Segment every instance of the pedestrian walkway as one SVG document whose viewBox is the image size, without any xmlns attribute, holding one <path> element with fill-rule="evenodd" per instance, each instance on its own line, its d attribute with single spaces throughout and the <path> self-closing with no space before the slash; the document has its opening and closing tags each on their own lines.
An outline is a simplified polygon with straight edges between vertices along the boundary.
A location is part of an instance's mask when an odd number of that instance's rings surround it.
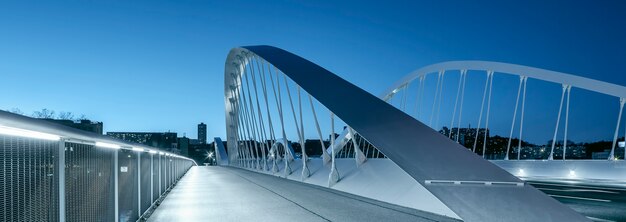
<svg viewBox="0 0 626 222">
<path fill-rule="evenodd" d="M 240 169 L 228 167 L 197 166 L 190 169 L 188 173 L 182 178 L 148 220 L 153 221 L 300 221 L 457 221 L 457 220 L 413 209 L 390 204 L 322 187 L 316 186 Z"/>
</svg>

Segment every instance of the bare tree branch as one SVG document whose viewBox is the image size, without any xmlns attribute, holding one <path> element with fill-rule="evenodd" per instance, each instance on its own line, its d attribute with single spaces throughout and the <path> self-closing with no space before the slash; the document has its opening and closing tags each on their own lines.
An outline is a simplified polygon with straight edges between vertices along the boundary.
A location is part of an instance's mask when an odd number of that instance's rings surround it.
<svg viewBox="0 0 626 222">
<path fill-rule="evenodd" d="M 9 112 L 21 115 L 24 115 L 24 111 L 23 113 L 19 108 L 11 108 L 13 109 L 9 110 Z"/>
<path fill-rule="evenodd" d="M 57 118 L 61 120 L 70 120 L 74 121 L 75 120 L 74 118 L 74 114 L 71 112 L 65 112 L 63 111 L 59 113 Z"/>
<path fill-rule="evenodd" d="M 33 112 L 32 116 L 36 118 L 42 118 L 49 119 L 53 119 L 55 115 L 55 111 L 44 108 L 40 111 L 37 111 Z"/>
</svg>

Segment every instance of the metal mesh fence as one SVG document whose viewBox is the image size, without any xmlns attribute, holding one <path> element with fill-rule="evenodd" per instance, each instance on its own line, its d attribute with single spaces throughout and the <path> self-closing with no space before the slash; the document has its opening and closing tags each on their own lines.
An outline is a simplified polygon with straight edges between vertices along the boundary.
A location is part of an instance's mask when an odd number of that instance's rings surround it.
<svg viewBox="0 0 626 222">
<path fill-rule="evenodd" d="M 159 172 L 160 168 L 159 169 L 160 160 L 160 156 L 158 155 L 153 155 L 153 180 L 153 200 L 151 201 L 155 201 L 160 196 L 159 185 L 159 176 L 160 176 Z"/>
<path fill-rule="evenodd" d="M 175 183 L 178 179 L 178 164 L 179 164 L 177 160 L 178 159 L 173 159 L 173 175 L 174 181 Z"/>
<path fill-rule="evenodd" d="M 161 194 L 191 166 L 191 162 L 170 156 L 120 149 L 97 147 L 90 143 L 58 141 L 52 141 L 0 134 L 0 221 L 58 221 L 63 218 L 67 221 L 114 221 L 116 216 L 121 221 L 137 221 L 142 213 L 146 211 Z M 115 216 L 115 179 L 118 184 L 118 206 L 119 214 Z M 65 164 L 58 164 L 60 153 L 65 156 Z M 59 181 L 59 172 L 64 173 L 64 180 Z M 62 199 L 64 203 L 64 212 L 60 213 Z M 118 168 L 114 163 L 117 152 Z M 64 191 L 65 196 L 59 197 L 60 191 Z M 115 170 L 119 175 L 115 178 Z"/>
<path fill-rule="evenodd" d="M 161 159 L 161 177 L 160 175 L 161 181 L 161 193 L 162 195 L 165 191 L 167 187 L 166 184 L 166 169 L 167 162 L 165 156 L 162 156 Z"/>
<path fill-rule="evenodd" d="M 173 163 L 172 158 L 168 158 L 168 186 L 171 186 L 173 183 L 173 173 L 172 171 L 173 167 Z"/>
<path fill-rule="evenodd" d="M 65 168 L 66 212 L 66 221 L 112 221 L 114 218 L 114 197 L 113 158 L 113 154 L 115 150 L 94 148 L 94 146 L 74 143 L 65 143 L 66 164 Z"/>
<path fill-rule="evenodd" d="M 137 163 L 137 155 L 135 152 L 128 150 L 119 150 L 118 159 L 118 170 L 119 214 L 119 222 L 131 221 L 135 221 L 139 218 L 138 211 L 138 191 L 137 182 L 138 184 L 137 172 L 138 168 Z"/>
<path fill-rule="evenodd" d="M 148 153 L 140 153 L 141 162 L 140 160 L 141 166 L 141 207 L 140 212 L 145 212 L 150 206 L 152 202 L 151 199 L 151 157 L 152 155 Z"/>
<path fill-rule="evenodd" d="M 23 138 L 19 137 L 0 135 L 0 162 L 2 166 L 0 168 L 0 220 L 5 221 L 58 221 L 58 176 L 56 173 L 57 167 L 55 163 L 58 156 L 59 142 Z"/>
</svg>

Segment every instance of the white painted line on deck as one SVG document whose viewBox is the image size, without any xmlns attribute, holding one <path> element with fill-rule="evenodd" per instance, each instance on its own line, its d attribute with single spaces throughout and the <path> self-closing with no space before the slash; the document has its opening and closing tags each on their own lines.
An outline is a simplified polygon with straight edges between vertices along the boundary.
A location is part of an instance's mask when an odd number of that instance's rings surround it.
<svg viewBox="0 0 626 222">
<path fill-rule="evenodd" d="M 569 196 L 555 195 L 547 194 L 552 197 L 566 198 L 573 199 L 586 200 L 602 202 L 611 202 L 611 200 L 598 199 L 590 198 L 577 197 Z"/>
<path fill-rule="evenodd" d="M 586 217 L 594 221 L 607 222 L 617 222 L 615 221 L 604 219 L 598 218 L 587 216 Z"/>
<path fill-rule="evenodd" d="M 526 181 L 531 185 L 535 184 L 540 185 L 556 186 L 565 187 L 569 187 L 582 188 L 597 189 L 598 187 L 587 186 L 583 185 L 570 184 L 554 183 L 550 183 L 538 182 Z M 626 189 L 624 189 L 613 187 L 600 187 L 605 190 L 625 191 L 626 191 Z"/>
<path fill-rule="evenodd" d="M 619 192 L 609 191 L 603 190 L 585 189 L 561 189 L 543 188 L 538 188 L 536 189 L 543 190 L 555 191 L 566 192 L 589 192 L 604 193 L 615 194 L 619 194 Z"/>
</svg>

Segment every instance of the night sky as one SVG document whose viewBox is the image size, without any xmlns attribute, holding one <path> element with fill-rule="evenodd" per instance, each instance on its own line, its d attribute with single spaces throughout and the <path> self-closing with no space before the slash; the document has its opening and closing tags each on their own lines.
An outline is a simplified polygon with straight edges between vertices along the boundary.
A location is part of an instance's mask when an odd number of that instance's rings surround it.
<svg viewBox="0 0 626 222">
<path fill-rule="evenodd" d="M 84 114 L 91 119 L 104 122 L 105 131 L 172 131 L 196 138 L 196 123 L 208 123 L 208 135 L 225 137 L 223 93 L 223 77 L 224 61 L 229 50 L 236 46 L 265 44 L 280 47 L 313 61 L 375 95 L 379 95 L 401 77 L 420 67 L 434 63 L 453 60 L 487 60 L 513 63 L 569 73 L 626 86 L 626 4 L 622 1 L 521 1 L 517 3 L 506 1 L 444 1 L 368 3 L 364 1 L 313 1 L 59 1 L 0 1 L 0 110 L 18 108 L 28 115 L 41 108 Z M 618 99 L 572 89 L 571 138 L 579 141 L 612 138 L 619 106 Z M 554 126 L 561 86 L 543 86 L 539 83 L 529 82 L 529 98 L 538 98 L 527 115 L 528 132 L 551 136 Z M 515 80 L 495 77 L 494 95 L 513 97 L 493 106 L 511 111 L 517 87 Z M 509 123 L 492 123 L 495 131 L 508 135 L 511 117 L 501 117 Z M 539 143 L 546 142 L 545 136 L 529 135 L 529 140 Z M 479 103 L 481 98 L 471 97 L 468 103 Z M 502 116 L 511 116 L 510 111 L 502 111 Z"/>
</svg>

